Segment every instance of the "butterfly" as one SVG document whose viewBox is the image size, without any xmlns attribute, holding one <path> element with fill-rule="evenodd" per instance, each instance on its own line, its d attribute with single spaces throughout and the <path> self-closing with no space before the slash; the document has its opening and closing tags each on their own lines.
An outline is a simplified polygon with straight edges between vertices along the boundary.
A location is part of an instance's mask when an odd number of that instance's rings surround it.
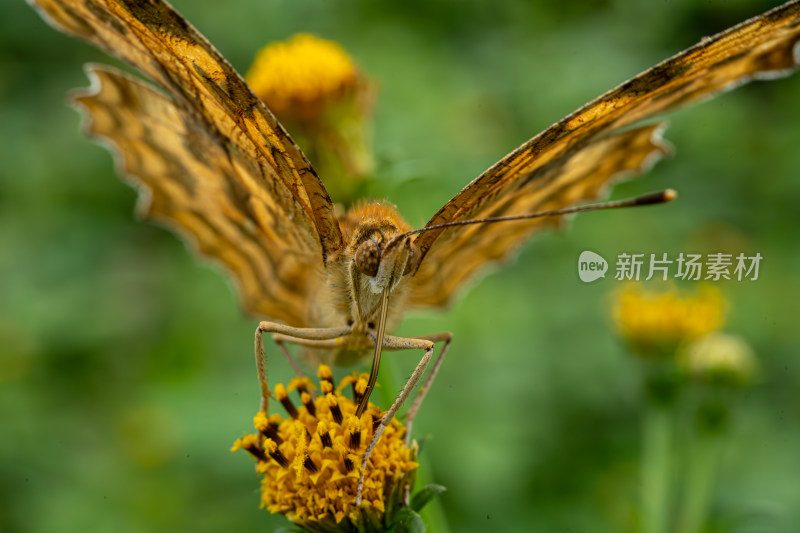
<svg viewBox="0 0 800 533">
<path fill-rule="evenodd" d="M 531 236 L 554 225 L 551 217 L 493 223 L 471 223 L 557 210 L 601 198 L 619 178 L 644 171 L 669 151 L 661 139 L 663 124 L 644 121 L 753 79 L 788 74 L 797 64 L 797 44 L 800 39 L 800 2 L 792 1 L 703 41 L 614 88 L 535 136 L 480 175 L 435 213 L 424 228 L 412 230 L 396 209 L 385 203 L 367 203 L 340 215 L 311 164 L 266 107 L 211 44 L 169 5 L 159 0 L 29 0 L 54 27 L 89 42 L 135 66 L 152 84 L 108 66 L 88 66 L 93 86 L 76 99 L 90 117 L 89 132 L 110 142 L 119 153 L 122 172 L 141 190 L 140 208 L 146 217 L 164 223 L 194 245 L 200 254 L 227 267 L 238 286 L 245 309 L 271 320 L 259 323 L 255 338 L 263 410 L 271 396 L 263 362 L 263 333 L 270 333 L 281 348 L 287 342 L 309 347 L 334 364 L 359 360 L 373 353 L 373 370 L 360 412 L 368 399 L 382 349 L 417 349 L 425 353 L 398 398 L 384 415 L 383 422 L 390 420 L 415 388 L 432 359 L 436 341 L 444 345 L 406 415 L 408 429 L 447 352 L 452 337 L 446 333 L 414 338 L 388 336 L 408 308 L 445 307 L 465 284 L 490 263 L 508 256 Z M 363 457 L 364 466 L 383 425 Z"/>
</svg>

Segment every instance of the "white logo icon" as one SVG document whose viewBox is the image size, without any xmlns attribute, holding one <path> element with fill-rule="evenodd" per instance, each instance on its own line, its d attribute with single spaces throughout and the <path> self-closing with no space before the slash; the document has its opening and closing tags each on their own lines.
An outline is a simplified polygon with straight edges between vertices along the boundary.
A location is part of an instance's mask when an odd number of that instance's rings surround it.
<svg viewBox="0 0 800 533">
<path fill-rule="evenodd" d="M 596 253 L 588 250 L 581 253 L 578 260 L 578 272 L 580 279 L 584 282 L 592 282 L 600 278 L 604 278 L 605 274 L 608 269 L 608 263 L 603 257 Z"/>
</svg>

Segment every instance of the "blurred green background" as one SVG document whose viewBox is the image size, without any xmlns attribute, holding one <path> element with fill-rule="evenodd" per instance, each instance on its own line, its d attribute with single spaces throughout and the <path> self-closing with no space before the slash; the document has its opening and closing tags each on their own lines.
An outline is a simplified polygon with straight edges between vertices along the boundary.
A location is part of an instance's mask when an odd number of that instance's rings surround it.
<svg viewBox="0 0 800 533">
<path fill-rule="evenodd" d="M 668 206 L 580 216 L 567 231 L 538 237 L 510 264 L 478 281 L 448 313 L 409 316 L 398 333 L 410 336 L 450 329 L 456 340 L 414 429 L 424 439 L 426 477 L 449 487 L 433 517 L 437 531 L 630 531 L 638 509 L 641 402 L 639 369 L 613 331 L 609 310 L 612 292 L 621 286 L 611 277 L 586 285 L 576 277 L 577 255 L 589 248 L 612 260 L 618 253 L 761 252 L 760 280 L 717 283 L 731 303 L 728 330 L 745 336 L 761 358 L 762 383 L 744 394 L 724 453 L 713 503 L 714 531 L 794 532 L 800 523 L 800 246 L 800 77 L 753 84 L 672 116 L 666 136 L 678 150 L 643 179 L 616 187 L 615 198 L 666 187 L 677 187 L 681 198 Z M 136 193 L 116 178 L 109 153 L 79 133 L 79 116 L 66 103 L 66 91 L 88 83 L 80 67 L 88 61 L 108 61 L 102 53 L 50 29 L 21 0 L 0 4 L 0 516 L 1 531 L 271 531 L 286 521 L 258 509 L 258 480 L 247 457 L 227 451 L 234 439 L 249 430 L 259 400 L 251 349 L 255 319 L 244 317 L 225 275 L 194 258 L 173 234 L 132 217 Z M 517 145 L 597 95 L 696 41 L 776 5 L 768 1 L 585 1 L 575 2 L 408 0 L 401 2 L 278 0 L 207 2 L 175 0 L 174 4 L 243 72 L 261 45 L 305 30 L 341 42 L 379 86 L 375 133 L 381 193 L 397 204 L 413 226 L 419 226 L 461 187 Z M 395 383 L 376 397 L 383 403 L 416 362 L 418 354 L 392 354 L 383 361 Z M 288 367 L 273 353 L 271 371 L 275 380 L 290 378 Z"/>
</svg>

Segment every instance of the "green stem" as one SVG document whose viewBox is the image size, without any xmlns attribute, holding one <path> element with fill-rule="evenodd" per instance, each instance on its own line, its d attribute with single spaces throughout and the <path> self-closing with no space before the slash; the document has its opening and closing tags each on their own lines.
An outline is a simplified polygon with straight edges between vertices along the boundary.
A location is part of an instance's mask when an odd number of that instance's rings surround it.
<svg viewBox="0 0 800 533">
<path fill-rule="evenodd" d="M 681 517 L 678 532 L 683 533 L 699 533 L 702 529 L 706 520 L 717 462 L 720 438 L 716 434 L 706 433 L 701 433 L 697 437 L 691 450 L 687 475 L 687 484 Z"/>
<path fill-rule="evenodd" d="M 669 506 L 671 454 L 672 425 L 671 416 L 672 411 L 669 407 L 650 402 L 645 415 L 644 425 L 642 467 L 642 529 L 643 533 L 665 533 L 667 529 L 668 512 Z"/>
</svg>

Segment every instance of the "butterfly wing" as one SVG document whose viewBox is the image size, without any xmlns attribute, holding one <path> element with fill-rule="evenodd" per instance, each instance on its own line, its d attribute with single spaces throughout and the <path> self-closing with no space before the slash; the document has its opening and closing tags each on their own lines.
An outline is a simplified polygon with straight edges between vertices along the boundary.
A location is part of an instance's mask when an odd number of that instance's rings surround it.
<svg viewBox="0 0 800 533">
<path fill-rule="evenodd" d="M 205 38 L 167 4 L 159 0 L 30 0 L 54 27 L 87 41 L 128 62 L 159 85 L 163 92 L 111 68 L 89 67 L 96 84 L 78 100 L 91 114 L 90 132 L 109 140 L 119 153 L 124 171 L 142 188 L 143 213 L 166 224 L 194 242 L 201 253 L 226 265 L 238 281 L 247 310 L 302 327 L 307 292 L 318 282 L 327 256 L 342 247 L 342 236 L 330 198 L 304 155 L 238 74 Z"/>
<path fill-rule="evenodd" d="M 792 1 L 701 42 L 635 77 L 586 105 L 525 143 L 470 183 L 431 218 L 428 226 L 454 221 L 523 214 L 563 207 L 598 198 L 616 180 L 645 170 L 667 151 L 659 141 L 662 125 L 635 126 L 653 116 L 711 96 L 756 78 L 769 78 L 788 73 L 797 66 L 800 35 L 800 2 Z M 442 306 L 447 304 L 459 287 L 489 261 L 505 258 L 531 235 L 553 224 L 553 219 L 536 219 L 528 221 L 482 224 L 433 230 L 419 234 L 415 241 L 421 252 L 422 259 L 415 275 L 411 306 Z"/>
</svg>

